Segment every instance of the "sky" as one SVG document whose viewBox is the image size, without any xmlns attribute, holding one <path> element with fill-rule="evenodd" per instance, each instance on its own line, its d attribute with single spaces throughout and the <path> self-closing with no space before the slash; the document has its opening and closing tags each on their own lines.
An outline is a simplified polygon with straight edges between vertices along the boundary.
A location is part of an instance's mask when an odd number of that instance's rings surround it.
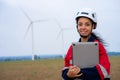
<svg viewBox="0 0 120 80">
<path fill-rule="evenodd" d="M 34 54 L 39 55 L 62 54 L 60 55 L 66 54 L 68 49 L 72 42 L 77 42 L 80 37 L 79 36 L 76 30 L 75 16 L 77 12 L 81 10 L 83 8 L 90 8 L 94 10 L 97 14 L 97 19 L 98 23 L 97 27 L 98 28 L 93 31 L 95 32 L 104 39 L 107 44 L 107 47 L 105 47 L 107 51 L 111 51 L 120 52 L 120 41 L 119 34 L 120 26 L 119 28 L 120 22 L 119 23 L 120 15 L 119 17 L 120 11 L 119 0 L 0 0 L 0 56 L 18 56 L 31 55 L 32 53 L 32 40 L 33 42 L 34 48 Z M 33 40 L 32 39 L 32 27 L 27 28 L 32 20 L 33 22 Z M 36 20 L 40 20 L 40 22 L 35 22 Z"/>
</svg>

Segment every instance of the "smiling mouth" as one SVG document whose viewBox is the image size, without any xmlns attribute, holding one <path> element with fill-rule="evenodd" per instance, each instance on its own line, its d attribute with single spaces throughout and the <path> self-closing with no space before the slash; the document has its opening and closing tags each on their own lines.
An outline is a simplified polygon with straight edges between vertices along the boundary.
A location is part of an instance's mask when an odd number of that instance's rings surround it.
<svg viewBox="0 0 120 80">
<path fill-rule="evenodd" d="M 81 31 L 83 32 L 79 32 L 84 35 L 84 34 L 88 33 L 85 31 Z"/>
</svg>

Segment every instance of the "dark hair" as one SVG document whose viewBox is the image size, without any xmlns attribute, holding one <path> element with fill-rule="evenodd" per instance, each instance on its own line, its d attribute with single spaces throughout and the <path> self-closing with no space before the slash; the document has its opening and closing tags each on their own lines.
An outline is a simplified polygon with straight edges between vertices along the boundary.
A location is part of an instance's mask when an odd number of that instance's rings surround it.
<svg viewBox="0 0 120 80">
<path fill-rule="evenodd" d="M 104 46 L 107 46 L 108 45 L 101 37 L 96 34 L 97 33 L 92 32 L 91 35 L 92 36 L 97 40 L 101 42 Z"/>
</svg>

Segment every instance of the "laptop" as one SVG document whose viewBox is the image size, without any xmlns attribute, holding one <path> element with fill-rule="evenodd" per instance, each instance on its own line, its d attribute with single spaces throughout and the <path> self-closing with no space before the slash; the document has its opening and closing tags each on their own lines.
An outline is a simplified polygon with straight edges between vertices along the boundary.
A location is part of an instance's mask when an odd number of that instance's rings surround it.
<svg viewBox="0 0 120 80">
<path fill-rule="evenodd" d="M 72 64 L 77 66 L 81 68 L 89 68 L 94 66 L 99 63 L 99 50 L 98 45 L 99 47 L 98 42 L 73 42 L 72 45 L 73 50 L 72 55 L 73 55 L 72 60 Z"/>
</svg>

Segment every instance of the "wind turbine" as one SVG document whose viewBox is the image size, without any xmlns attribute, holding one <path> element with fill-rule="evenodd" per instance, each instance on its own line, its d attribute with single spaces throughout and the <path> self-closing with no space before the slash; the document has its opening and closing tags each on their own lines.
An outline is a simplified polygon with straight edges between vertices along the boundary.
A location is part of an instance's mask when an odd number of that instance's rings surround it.
<svg viewBox="0 0 120 80">
<path fill-rule="evenodd" d="M 65 57 L 64 52 L 65 54 L 64 47 L 64 31 L 72 29 L 73 28 L 62 28 L 61 24 L 59 24 L 61 23 L 56 20 L 58 19 L 55 19 L 55 21 L 58 26 L 60 30 L 58 34 L 57 39 L 61 34 L 62 40 L 62 57 L 63 59 Z"/>
<path fill-rule="evenodd" d="M 30 22 L 28 26 L 26 31 L 25 36 L 25 38 L 27 34 L 31 27 L 31 35 L 32 47 L 32 60 L 36 60 L 35 59 L 34 46 L 34 31 L 33 24 L 36 23 L 44 21 L 48 21 L 46 20 L 37 20 L 33 21 L 28 15 L 22 8 L 20 8 L 23 13 L 29 21 Z"/>
</svg>

